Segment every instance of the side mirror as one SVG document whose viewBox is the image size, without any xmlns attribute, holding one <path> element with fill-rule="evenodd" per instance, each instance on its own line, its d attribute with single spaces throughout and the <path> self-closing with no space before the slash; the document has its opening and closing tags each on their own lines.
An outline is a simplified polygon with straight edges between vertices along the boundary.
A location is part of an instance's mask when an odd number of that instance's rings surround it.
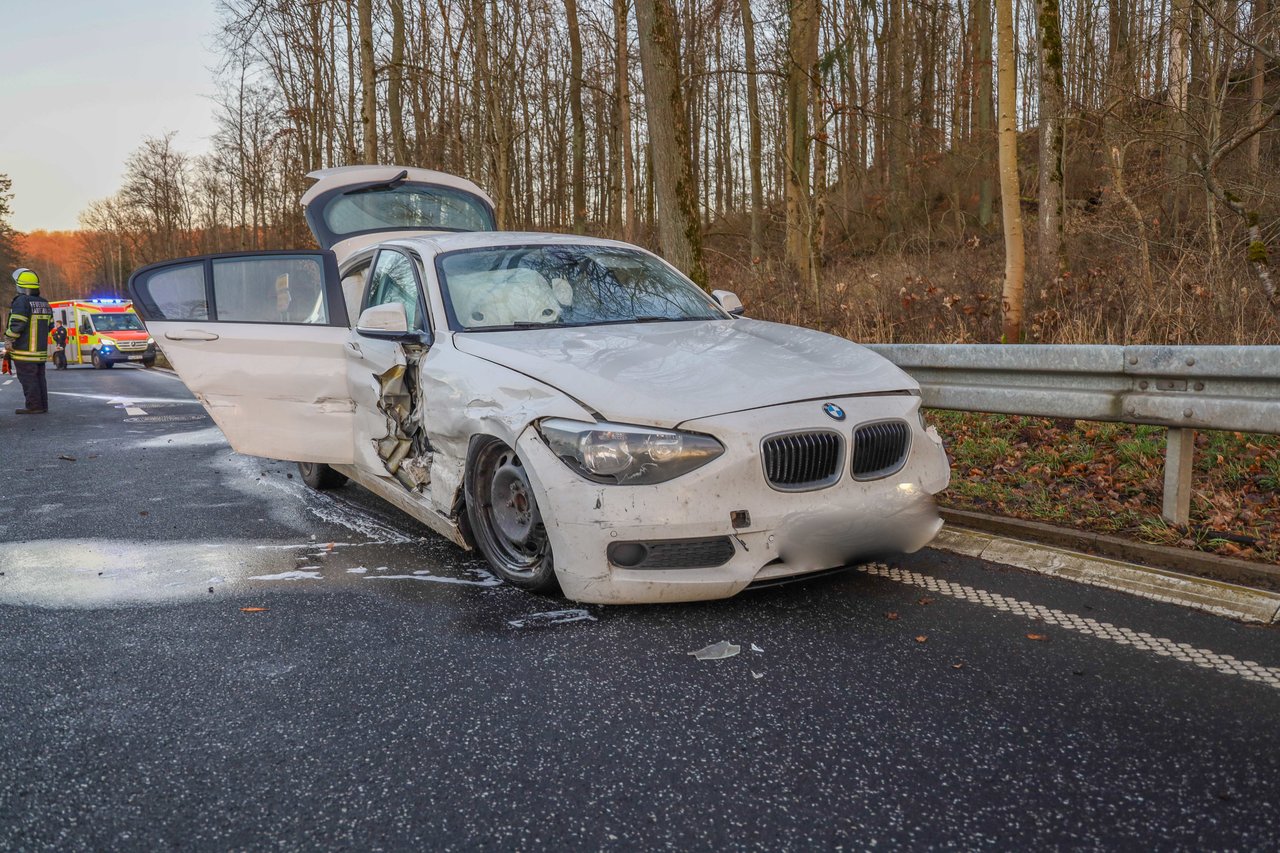
<svg viewBox="0 0 1280 853">
<path fill-rule="evenodd" d="M 725 290 L 714 290 L 712 293 L 713 298 L 719 303 L 721 307 L 733 316 L 741 316 L 746 312 L 740 299 L 735 293 Z"/>
<path fill-rule="evenodd" d="M 395 302 L 371 306 L 362 312 L 357 322 L 356 330 L 358 334 L 368 337 L 397 340 L 410 337 L 406 312 L 403 304 Z"/>
</svg>

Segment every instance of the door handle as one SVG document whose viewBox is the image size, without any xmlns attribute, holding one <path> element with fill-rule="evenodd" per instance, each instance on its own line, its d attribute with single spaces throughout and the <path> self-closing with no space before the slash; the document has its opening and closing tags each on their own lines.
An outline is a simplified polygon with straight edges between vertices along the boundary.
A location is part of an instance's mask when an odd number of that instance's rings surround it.
<svg viewBox="0 0 1280 853">
<path fill-rule="evenodd" d="M 363 357 L 362 349 L 359 343 L 355 341 L 347 341 L 346 344 L 347 348 L 355 355 Z"/>
<path fill-rule="evenodd" d="M 214 341 L 219 339 L 219 335 L 201 330 L 184 330 L 180 332 L 165 332 L 165 338 L 169 340 L 186 341 Z"/>
</svg>

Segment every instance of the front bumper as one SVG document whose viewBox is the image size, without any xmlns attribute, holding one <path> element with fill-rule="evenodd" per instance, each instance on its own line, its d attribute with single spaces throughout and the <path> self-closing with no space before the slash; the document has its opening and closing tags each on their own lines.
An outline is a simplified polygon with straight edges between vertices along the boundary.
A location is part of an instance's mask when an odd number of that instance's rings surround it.
<svg viewBox="0 0 1280 853">
<path fill-rule="evenodd" d="M 806 574 L 890 554 L 916 551 L 931 540 L 942 526 L 932 497 L 949 483 L 949 466 L 937 432 L 921 428 L 917 415 L 920 399 L 906 394 L 832 399 L 849 414 L 840 424 L 822 414 L 822 401 L 784 405 L 683 423 L 681 429 L 714 435 L 727 447 L 724 455 L 704 467 L 669 482 L 650 486 L 611 486 L 585 481 L 554 456 L 534 429 L 525 430 L 517 448 L 538 495 L 562 590 L 572 600 L 597 603 L 633 603 L 690 601 L 731 597 L 752 583 Z M 846 438 L 842 475 L 834 485 L 812 491 L 786 492 L 773 489 L 764 477 L 760 445 L 762 437 L 781 432 L 835 428 Z M 611 564 L 606 556 L 610 543 L 693 539 L 729 536 L 735 551 L 728 561 L 712 568 L 628 569 Z M 849 439 L 858 423 L 899 418 L 910 425 L 913 440 L 907 461 L 898 472 L 879 480 L 857 481 L 849 475 Z M 730 516 L 744 510 L 750 515 L 750 525 L 735 530 Z"/>
<path fill-rule="evenodd" d="M 109 349 L 99 348 L 98 353 L 100 359 L 114 364 L 125 363 L 153 362 L 156 358 L 156 350 L 154 346 L 150 346 L 145 349 L 122 349 L 118 347 L 113 347 Z"/>
</svg>

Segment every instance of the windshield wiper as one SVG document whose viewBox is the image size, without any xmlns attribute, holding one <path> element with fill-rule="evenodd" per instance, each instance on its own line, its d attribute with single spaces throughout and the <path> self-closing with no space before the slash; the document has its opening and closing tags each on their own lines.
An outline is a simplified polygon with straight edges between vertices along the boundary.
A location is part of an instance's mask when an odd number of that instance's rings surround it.
<svg viewBox="0 0 1280 853">
<path fill-rule="evenodd" d="M 472 332 L 506 331 L 531 329 L 540 328 L 562 328 L 567 324 L 553 323 L 544 323 L 533 321 L 517 321 L 510 324 L 494 326 L 476 327 L 463 329 L 463 331 Z"/>
<path fill-rule="evenodd" d="M 369 183 L 358 185 L 345 191 L 343 195 L 351 195 L 383 190 L 389 190 L 394 188 L 407 179 L 408 175 L 408 169 L 401 171 L 399 174 L 389 180 Z"/>
</svg>

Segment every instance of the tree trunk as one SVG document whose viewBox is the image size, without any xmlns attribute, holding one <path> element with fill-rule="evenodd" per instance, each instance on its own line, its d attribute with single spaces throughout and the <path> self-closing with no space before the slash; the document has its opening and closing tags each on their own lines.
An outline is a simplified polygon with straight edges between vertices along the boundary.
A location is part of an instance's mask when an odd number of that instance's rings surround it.
<svg viewBox="0 0 1280 853">
<path fill-rule="evenodd" d="M 764 256 L 763 239 L 763 186 L 761 173 L 762 157 L 762 140 L 754 33 L 755 29 L 750 0 L 741 0 L 741 13 L 744 35 L 749 135 L 748 168 L 750 173 L 751 195 L 751 260 L 758 263 Z"/>
<path fill-rule="evenodd" d="M 1062 250 L 1064 205 L 1063 184 L 1064 162 L 1064 91 L 1062 61 L 1062 41 L 1058 0 L 1039 0 L 1040 60 L 1039 137 L 1039 273 L 1042 282 L 1054 279 L 1065 270 Z"/>
<path fill-rule="evenodd" d="M 361 101 L 360 113 L 363 147 L 363 162 L 367 164 L 376 164 L 378 159 L 376 99 L 376 70 L 374 62 L 372 19 L 372 0 L 358 0 L 359 51 L 360 67 Z"/>
<path fill-rule="evenodd" d="M 1265 89 L 1266 56 L 1256 47 L 1251 50 L 1250 124 L 1257 124 L 1262 117 Z M 1252 9 L 1252 39 L 1257 46 L 1265 43 L 1269 32 L 1268 9 L 1269 3 L 1265 0 L 1253 0 Z M 1259 188 L 1260 172 L 1261 134 L 1256 134 L 1248 141 L 1247 156 L 1250 182 L 1255 189 Z"/>
<path fill-rule="evenodd" d="M 627 19 L 628 19 L 626 0 L 614 0 L 615 32 L 615 73 L 617 90 L 616 94 L 621 154 L 620 167 L 623 173 L 623 194 L 625 206 L 622 227 L 622 239 L 629 241 L 634 239 L 636 216 L 636 196 L 634 156 L 631 137 L 632 131 Z"/>
<path fill-rule="evenodd" d="M 815 272 L 812 254 L 813 220 L 810 166 L 810 116 L 812 80 L 816 71 L 819 13 L 818 0 L 793 0 L 790 6 L 786 100 L 787 114 L 785 144 L 786 176 L 785 190 L 786 208 L 786 230 L 785 259 L 806 285 L 813 281 Z"/>
<path fill-rule="evenodd" d="M 977 93 L 974 124 L 977 140 L 978 171 L 980 175 L 978 213 L 979 225 L 984 228 L 989 226 L 993 217 L 994 188 L 990 167 L 992 149 L 995 141 L 995 125 L 993 119 L 992 66 L 992 55 L 991 0 L 977 0 L 973 7 L 975 30 L 974 72 L 977 78 Z"/>
<path fill-rule="evenodd" d="M 644 80 L 646 113 L 649 127 L 658 237 L 661 249 L 670 261 L 699 285 L 706 288 L 708 280 L 702 253 L 702 237 L 697 213 L 696 188 L 693 182 L 686 109 L 682 93 L 677 22 L 671 0 L 636 0 L 641 61 Z"/>
<path fill-rule="evenodd" d="M 1024 299 L 1023 286 L 1025 259 L 1020 206 L 1016 130 L 1016 55 L 1013 23 L 1012 0 L 996 0 L 998 41 L 999 133 L 999 172 L 1006 261 L 1002 301 L 1002 343 L 1021 343 L 1023 335 L 1023 315 Z"/>
<path fill-rule="evenodd" d="M 575 234 L 585 234 L 587 216 L 585 190 L 585 158 L 586 132 L 582 106 L 582 52 L 576 0 L 564 0 L 569 38 L 569 49 L 570 70 L 568 85 L 569 91 L 569 103 L 572 126 L 572 170 L 571 183 L 572 227 Z"/>
<path fill-rule="evenodd" d="M 405 38 L 405 23 L 404 0 L 389 0 L 389 4 L 392 21 L 392 41 L 390 63 L 388 78 L 388 109 L 393 148 L 393 159 L 396 164 L 407 165 L 408 155 L 405 136 L 403 106 L 403 89 Z"/>
</svg>

